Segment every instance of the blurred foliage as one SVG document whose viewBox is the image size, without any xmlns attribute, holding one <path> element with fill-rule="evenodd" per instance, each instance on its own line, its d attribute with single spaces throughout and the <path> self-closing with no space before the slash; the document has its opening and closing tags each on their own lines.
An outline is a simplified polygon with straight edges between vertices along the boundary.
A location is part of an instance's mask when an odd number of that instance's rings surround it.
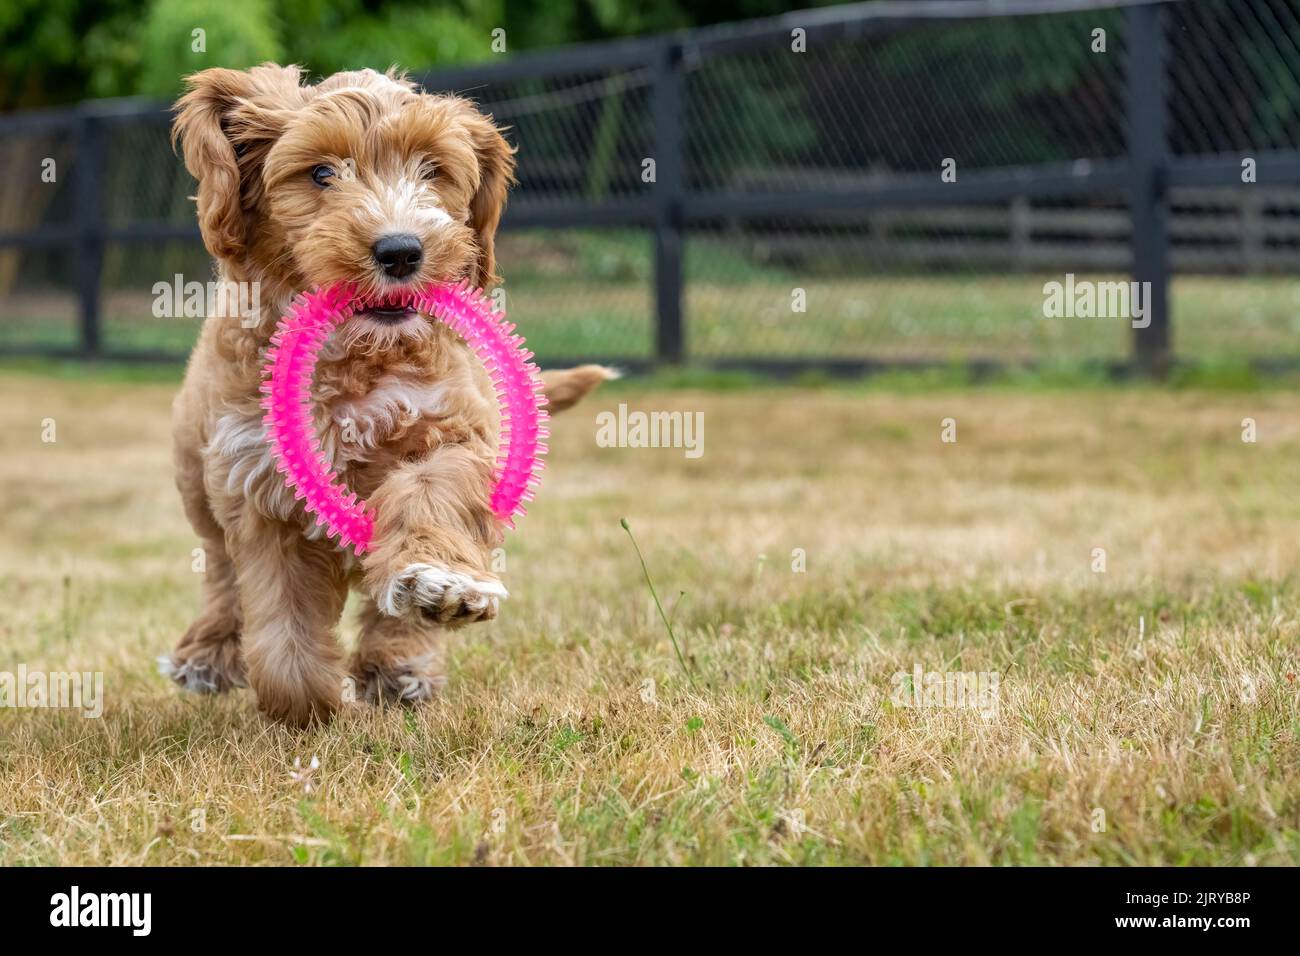
<svg viewBox="0 0 1300 956">
<path fill-rule="evenodd" d="M 382 70 L 395 63 L 415 71 L 443 64 L 484 59 L 492 55 L 493 30 L 505 29 L 507 52 L 675 29 L 780 14 L 790 6 L 782 0 L 718 0 L 702 6 L 686 0 L 293 0 L 5 0 L 0 5 L 0 110 L 56 105 L 93 97 L 132 95 L 173 96 L 184 73 L 210 66 L 245 67 L 267 59 L 299 63 L 317 75 L 366 66 Z M 193 52 L 195 29 L 204 30 L 205 53 Z M 809 0 L 808 6 L 825 5 L 825 0 Z"/>
<path fill-rule="evenodd" d="M 1053 138 L 1057 130 L 1036 106 L 1036 98 L 1043 97 L 1052 109 L 1058 106 L 1061 97 L 1086 93 L 1078 88 L 1081 79 L 1100 62 L 1109 65 L 1118 76 L 1122 60 L 1100 60 L 1091 49 L 1091 30 L 1102 28 L 1111 39 L 1123 36 L 1124 10 L 1099 10 L 1088 14 L 1046 21 L 1039 18 L 1006 18 L 993 30 L 981 22 L 903 32 L 884 41 L 873 60 L 871 88 L 891 87 L 940 90 L 955 78 L 978 76 L 980 82 L 961 86 L 962 96 L 935 95 L 928 98 L 941 126 L 963 130 L 963 161 L 974 166 L 998 165 L 1011 141 L 1022 159 L 1046 161 L 1070 159 L 1067 146 Z M 1081 40 L 1071 43 L 1052 43 L 1053 31 L 1072 28 Z M 996 124 L 965 124 L 962 119 L 970 115 L 999 118 Z M 907 164 L 932 161 L 928 153 L 902 159 Z M 893 145 L 914 142 L 902 135 L 889 138 Z M 1051 56 L 1041 55 L 1050 42 Z"/>
<path fill-rule="evenodd" d="M 151 7 L 144 25 L 142 46 L 143 58 L 136 86 L 139 93 L 166 98 L 176 92 L 176 78 L 203 69 L 215 61 L 230 67 L 243 68 L 267 61 L 281 60 L 284 55 L 272 17 L 270 0 L 224 0 L 215 4 L 208 0 L 158 0 Z"/>
</svg>

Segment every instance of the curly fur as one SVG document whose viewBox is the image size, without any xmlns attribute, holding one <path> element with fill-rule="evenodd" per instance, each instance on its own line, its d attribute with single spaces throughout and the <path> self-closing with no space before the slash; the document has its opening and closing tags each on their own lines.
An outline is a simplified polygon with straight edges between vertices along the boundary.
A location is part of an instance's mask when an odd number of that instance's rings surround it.
<svg viewBox="0 0 1300 956">
<path fill-rule="evenodd" d="M 261 312 L 250 321 L 226 309 L 207 317 L 173 412 L 176 477 L 186 511 L 208 554 L 203 611 L 162 668 L 181 685 L 206 692 L 250 684 L 267 716 L 298 725 L 333 714 L 350 686 L 363 688 L 363 699 L 423 700 L 443 683 L 439 639 L 443 629 L 493 617 L 506 593 L 489 569 L 489 558 L 502 533 L 487 504 L 499 436 L 494 394 L 485 371 L 456 335 L 425 315 L 390 324 L 359 314 L 342 326 L 320 359 L 313 391 L 323 445 L 348 485 L 376 508 L 376 547 L 358 562 L 323 537 L 275 472 L 262 428 L 259 390 L 263 354 L 276 321 L 297 291 L 338 281 L 353 281 L 361 292 L 381 294 L 393 286 L 370 252 L 378 237 L 396 232 L 417 236 L 424 256 L 410 283 L 468 279 L 480 286 L 496 280 L 495 235 L 513 178 L 514 153 L 492 121 L 461 97 L 425 94 L 397 73 L 343 72 L 309 86 L 298 68 L 268 64 L 246 71 L 212 69 L 193 75 L 177 105 L 173 135 L 197 184 L 197 215 L 204 241 L 225 282 L 258 283 Z M 588 366 L 546 375 L 556 409 L 573 404 L 612 372 Z M 359 646 L 346 662 L 334 634 L 350 586 L 366 594 Z M 311 174 L 321 164 L 339 172 L 323 188 Z"/>
</svg>

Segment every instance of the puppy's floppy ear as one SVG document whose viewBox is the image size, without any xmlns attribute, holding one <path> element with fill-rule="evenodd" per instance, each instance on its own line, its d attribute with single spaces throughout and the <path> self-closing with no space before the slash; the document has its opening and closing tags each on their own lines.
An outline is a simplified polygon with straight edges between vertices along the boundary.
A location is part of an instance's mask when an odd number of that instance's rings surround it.
<svg viewBox="0 0 1300 956">
<path fill-rule="evenodd" d="M 470 208 L 470 225 L 477 237 L 479 255 L 473 279 L 475 285 L 482 287 L 500 280 L 495 274 L 495 234 L 506 203 L 508 189 L 514 184 L 515 150 L 490 119 L 475 111 L 468 124 L 479 165 L 480 185 L 472 200 Z"/>
<path fill-rule="evenodd" d="M 287 90 L 298 91 L 299 68 L 266 64 L 245 72 L 213 67 L 185 78 L 187 92 L 176 102 L 172 136 L 173 147 L 180 141 L 186 167 L 198 182 L 197 206 L 198 220 L 205 245 L 213 256 L 220 259 L 236 257 L 244 248 L 246 229 L 245 209 L 251 207 L 260 193 L 260 184 L 252 174 L 283 128 L 281 112 L 275 106 L 292 107 L 292 101 L 278 102 L 277 97 L 287 97 Z"/>
</svg>

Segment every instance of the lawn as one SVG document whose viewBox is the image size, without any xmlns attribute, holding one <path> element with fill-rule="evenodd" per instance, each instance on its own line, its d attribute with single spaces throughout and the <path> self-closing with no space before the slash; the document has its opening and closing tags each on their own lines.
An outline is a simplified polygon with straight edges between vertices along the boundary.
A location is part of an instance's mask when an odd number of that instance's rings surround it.
<svg viewBox="0 0 1300 956">
<path fill-rule="evenodd" d="M 106 707 L 98 720 L 57 709 L 0 709 L 0 864 L 352 863 L 623 864 L 1300 864 L 1300 697 L 1296 568 L 1300 565 L 1300 404 L 1294 391 L 995 387 L 671 390 L 631 379 L 557 420 L 544 493 L 507 545 L 508 600 L 498 621 L 456 633 L 449 642 L 450 685 L 440 701 L 414 710 L 350 708 L 331 725 L 297 733 L 262 721 L 247 690 L 219 699 L 183 695 L 153 671 L 199 605 L 190 534 L 172 484 L 167 418 L 172 383 L 9 371 L 0 372 L 0 490 L 7 508 L 0 548 L 0 669 L 103 671 Z M 594 414 L 618 406 L 703 412 L 705 450 L 598 448 Z M 932 674 L 972 674 L 995 692 L 974 702 L 930 693 Z M 659 618 L 622 518 L 634 532 L 682 652 Z M 1254 419 L 1258 441 L 1242 442 L 1244 418 Z"/>
<path fill-rule="evenodd" d="M 732 268 L 722 259 L 691 269 L 684 302 L 688 352 L 699 359 L 763 358 L 924 359 L 934 362 L 975 360 L 1028 361 L 1066 365 L 1123 360 L 1131 353 L 1133 331 L 1125 318 L 1044 318 L 1044 282 L 1063 280 L 1060 274 L 802 275 L 783 269 Z M 618 260 L 598 266 L 561 259 L 550 265 L 533 251 L 530 271 L 507 271 L 506 300 L 510 316 L 526 333 L 531 348 L 544 358 L 597 357 L 628 360 L 649 359 L 654 349 L 653 281 L 637 263 Z M 1195 360 L 1300 359 L 1300 285 L 1291 277 L 1197 277 L 1177 277 L 1171 289 L 1174 349 L 1181 358 Z M 153 318 L 148 282 L 126 290 L 105 293 L 103 341 L 107 349 L 187 352 L 197 336 L 199 318 Z M 0 298 L 0 346 L 74 346 L 78 337 L 75 300 L 69 295 Z M 794 311 L 794 290 L 803 291 L 805 311 Z M 1079 277 L 1107 283 L 1125 278 L 1101 274 Z"/>
</svg>

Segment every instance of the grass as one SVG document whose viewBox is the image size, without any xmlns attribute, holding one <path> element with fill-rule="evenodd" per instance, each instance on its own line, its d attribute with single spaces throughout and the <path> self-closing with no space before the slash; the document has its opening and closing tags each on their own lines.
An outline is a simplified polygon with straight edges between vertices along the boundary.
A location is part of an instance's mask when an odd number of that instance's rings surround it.
<svg viewBox="0 0 1300 956">
<path fill-rule="evenodd" d="M 181 695 L 154 673 L 152 659 L 172 646 L 198 605 L 192 538 L 171 485 L 166 382 L 0 371 L 0 490 L 7 505 L 0 547 L 0 669 L 102 670 L 107 704 L 100 720 L 51 709 L 0 710 L 0 864 L 771 864 L 1295 864 L 1300 862 L 1300 729 L 1295 567 L 1300 566 L 1299 404 L 1291 390 L 966 387 L 655 389 L 634 380 L 557 419 L 544 494 L 506 546 L 509 599 L 500 620 L 453 636 L 448 690 L 436 704 L 412 710 L 351 710 L 329 726 L 297 734 L 261 721 L 247 691 L 216 699 Z M 592 416 L 622 400 L 636 408 L 704 411 L 705 455 L 690 462 L 677 450 L 598 449 Z M 905 705 L 915 671 L 997 674 L 996 709 Z M 695 686 L 679 661 L 621 519 L 629 521 Z M 958 442 L 940 442 L 942 419 L 956 419 Z M 1258 443 L 1240 441 L 1245 417 L 1256 419 Z M 40 441 L 50 418 L 58 441 Z"/>
<path fill-rule="evenodd" d="M 834 276 L 801 275 L 777 269 L 760 271 L 717 250 L 698 251 L 688 272 L 685 302 L 689 354 L 702 359 L 757 357 L 919 358 L 955 362 L 981 359 L 1075 364 L 1123 359 L 1131 353 L 1132 329 L 1125 319 L 1044 319 L 1042 283 L 1062 276 L 963 274 Z M 514 253 L 529 269 L 507 271 L 507 307 L 540 356 L 596 356 L 629 360 L 650 358 L 654 346 L 652 282 L 640 258 L 620 255 L 621 245 L 606 243 L 598 248 L 553 251 L 548 259 L 545 245 Z M 1296 357 L 1298 291 L 1293 279 L 1282 277 L 1178 277 L 1172 284 L 1173 338 L 1178 356 L 1219 361 L 1264 357 Z M 103 340 L 110 349 L 186 352 L 196 337 L 200 319 L 152 319 L 148 282 L 133 291 L 105 294 Z M 77 337 L 74 300 L 68 296 L 9 300 L 0 325 L 0 346 L 75 346 Z M 806 293 L 806 312 L 792 311 L 792 291 L 798 287 Z M 1103 282 L 1120 276 L 1079 276 Z"/>
</svg>

